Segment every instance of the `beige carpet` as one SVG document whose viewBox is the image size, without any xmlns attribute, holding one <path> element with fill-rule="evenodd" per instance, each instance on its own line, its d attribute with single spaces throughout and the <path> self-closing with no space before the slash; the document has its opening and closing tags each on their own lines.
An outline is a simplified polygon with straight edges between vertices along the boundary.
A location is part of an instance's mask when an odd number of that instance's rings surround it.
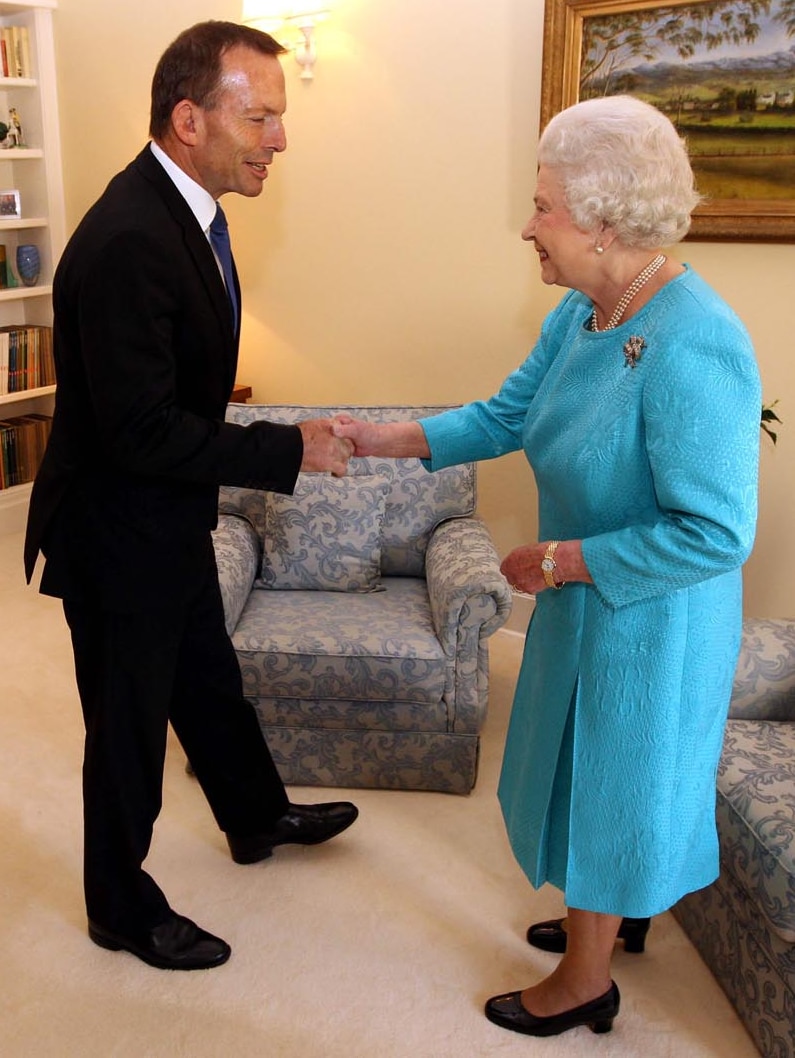
<svg viewBox="0 0 795 1058">
<path fill-rule="evenodd" d="M 757 1053 L 727 1001 L 670 914 L 655 920 L 645 956 L 616 953 L 613 972 L 623 994 L 622 1013 L 610 1035 L 594 1036 L 585 1027 L 546 1041 L 517 1036 L 488 1024 L 481 1011 L 490 994 L 524 986 L 550 971 L 556 957 L 529 949 L 523 938 L 527 923 L 561 912 L 560 894 L 549 888 L 534 894 L 511 857 L 494 797 L 502 742 L 521 643 L 519 636 L 500 633 L 492 640 L 492 695 L 478 786 L 470 798 L 422 793 L 353 791 L 362 815 L 353 829 L 325 847 L 281 849 L 270 862 L 249 867 L 234 866 L 176 743 L 170 744 L 163 811 L 149 864 L 174 907 L 230 941 L 234 953 L 228 965 L 209 972 L 175 973 L 151 969 L 129 955 L 99 950 L 86 937 L 81 891 L 80 772 L 82 734 L 66 632 L 59 604 L 24 587 L 20 569 L 21 535 L 0 537 L 0 701 L 0 784 L 2 951 L 0 958 L 0 1053 L 6 1058 L 222 1058 L 469 1058 L 528 1055 L 617 1058 L 753 1058 Z M 339 798 L 340 792 L 296 789 L 294 801 Z"/>
</svg>

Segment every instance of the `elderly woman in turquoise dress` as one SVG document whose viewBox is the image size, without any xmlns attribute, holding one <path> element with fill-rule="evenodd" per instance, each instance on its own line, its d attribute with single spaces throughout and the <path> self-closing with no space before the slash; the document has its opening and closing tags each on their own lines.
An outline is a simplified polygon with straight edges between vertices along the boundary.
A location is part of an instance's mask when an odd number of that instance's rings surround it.
<svg viewBox="0 0 795 1058">
<path fill-rule="evenodd" d="M 754 540 L 761 391 L 752 345 L 739 318 L 693 270 L 660 251 L 685 236 L 698 198 L 685 146 L 667 116 L 629 96 L 578 103 L 554 117 L 540 137 L 535 212 L 521 235 L 537 251 L 543 282 L 571 289 L 545 320 L 533 352 L 493 396 L 415 423 L 371 424 L 347 419 L 335 427 L 362 455 L 419 456 L 431 470 L 523 449 L 534 473 L 539 495 L 539 541 L 517 547 L 503 562 L 502 571 L 515 589 L 536 595 L 506 743 L 498 794 L 514 854 L 534 887 L 550 882 L 564 892 L 568 917 L 531 926 L 527 939 L 538 947 L 565 953 L 552 974 L 530 987 L 491 998 L 485 1008 L 490 1021 L 532 1036 L 553 1035 L 578 1025 L 609 1032 L 620 1005 L 609 965 L 617 935 L 630 950 L 642 950 L 648 919 L 716 878 L 715 778 L 741 634 L 741 569 Z"/>
</svg>

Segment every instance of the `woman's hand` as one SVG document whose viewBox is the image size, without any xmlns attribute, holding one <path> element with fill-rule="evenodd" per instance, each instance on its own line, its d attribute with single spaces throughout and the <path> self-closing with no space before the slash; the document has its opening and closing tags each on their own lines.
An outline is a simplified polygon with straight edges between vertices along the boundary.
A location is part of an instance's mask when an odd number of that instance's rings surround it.
<svg viewBox="0 0 795 1058">
<path fill-rule="evenodd" d="M 414 457 L 427 458 L 431 454 L 422 428 L 416 421 L 396 422 L 378 424 L 355 419 L 345 414 L 339 414 L 332 419 L 334 435 L 338 438 L 346 439 L 354 444 L 353 456 L 380 456 L 396 458 Z"/>
<path fill-rule="evenodd" d="M 544 590 L 546 586 L 540 564 L 546 549 L 546 544 L 537 543 L 516 548 L 501 562 L 501 571 L 512 589 L 527 594 L 534 595 Z"/>
<path fill-rule="evenodd" d="M 528 594 L 535 595 L 549 588 L 545 580 L 541 566 L 549 541 L 521 546 L 513 550 L 502 562 L 501 570 L 512 589 Z M 556 567 L 553 575 L 556 583 L 579 582 L 592 583 L 592 579 L 583 558 L 580 540 L 560 541 L 554 556 Z"/>
<path fill-rule="evenodd" d="M 380 454 L 379 450 L 379 426 L 373 423 L 357 420 L 347 414 L 338 414 L 333 419 L 333 431 L 336 437 L 347 440 L 354 445 L 354 456 L 364 456 Z"/>
</svg>

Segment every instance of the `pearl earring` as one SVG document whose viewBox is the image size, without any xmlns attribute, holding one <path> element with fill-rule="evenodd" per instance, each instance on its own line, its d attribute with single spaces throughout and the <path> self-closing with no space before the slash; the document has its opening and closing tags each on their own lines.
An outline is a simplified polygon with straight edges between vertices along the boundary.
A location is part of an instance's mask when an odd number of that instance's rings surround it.
<svg viewBox="0 0 795 1058">
<path fill-rule="evenodd" d="M 597 244 L 595 247 L 595 252 L 600 255 L 604 253 L 604 248 L 601 244 Z"/>
</svg>

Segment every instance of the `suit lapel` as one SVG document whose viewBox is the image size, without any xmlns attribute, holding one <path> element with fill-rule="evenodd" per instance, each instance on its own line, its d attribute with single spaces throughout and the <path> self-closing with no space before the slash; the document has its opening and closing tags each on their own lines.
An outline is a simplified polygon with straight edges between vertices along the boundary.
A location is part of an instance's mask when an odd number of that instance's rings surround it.
<svg viewBox="0 0 795 1058">
<path fill-rule="evenodd" d="M 147 145 L 132 163 L 146 180 L 153 184 L 169 210 L 175 222 L 182 230 L 186 248 L 207 290 L 208 297 L 219 317 L 224 334 L 229 334 L 231 339 L 228 351 L 235 361 L 239 336 L 239 321 L 237 333 L 233 333 L 233 323 L 231 306 L 211 246 L 187 203 L 163 167 L 156 159 Z M 235 268 L 235 280 L 239 306 L 241 303 L 237 273 Z"/>
</svg>

